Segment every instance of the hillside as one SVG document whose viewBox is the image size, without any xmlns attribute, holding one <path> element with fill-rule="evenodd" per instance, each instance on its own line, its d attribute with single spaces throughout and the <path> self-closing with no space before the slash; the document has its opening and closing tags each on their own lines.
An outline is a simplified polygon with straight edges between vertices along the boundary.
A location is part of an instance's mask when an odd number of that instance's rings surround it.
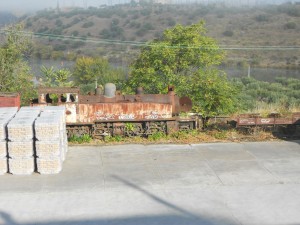
<svg viewBox="0 0 300 225">
<path fill-rule="evenodd" d="M 0 27 L 2 27 L 3 26 L 14 22 L 17 21 L 18 18 L 13 14 L 9 12 L 4 11 L 0 11 Z"/>
<path fill-rule="evenodd" d="M 123 5 L 109 6 L 98 8 L 91 7 L 87 9 L 74 8 L 68 9 L 45 10 L 23 20 L 27 30 L 44 35 L 36 38 L 33 55 L 41 59 L 58 58 L 75 59 L 78 54 L 108 57 L 112 62 L 124 65 L 128 65 L 137 52 L 139 42 L 145 42 L 161 36 L 162 31 L 177 24 L 188 25 L 202 20 L 206 21 L 208 35 L 216 39 L 220 45 L 229 46 L 300 46 L 300 4 L 289 4 L 259 8 L 228 8 L 223 5 L 171 5 L 151 4 L 141 5 L 127 4 Z M 227 58 L 225 64 L 231 64 L 241 66 L 251 65 L 265 67 L 283 67 L 296 68 L 300 67 L 299 49 L 285 50 L 243 50 L 227 50 Z"/>
</svg>

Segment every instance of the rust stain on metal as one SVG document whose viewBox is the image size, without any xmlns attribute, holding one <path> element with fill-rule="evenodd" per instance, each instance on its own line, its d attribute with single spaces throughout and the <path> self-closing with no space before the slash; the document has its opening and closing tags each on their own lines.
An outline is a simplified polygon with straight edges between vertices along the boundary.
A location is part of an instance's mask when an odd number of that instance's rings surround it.
<svg viewBox="0 0 300 225">
<path fill-rule="evenodd" d="M 172 118 L 172 106 L 167 104 L 147 103 L 136 102 L 134 103 L 109 103 L 102 104 L 104 103 L 90 104 L 79 104 L 79 110 L 78 121 L 81 122 L 106 121 L 113 120 L 134 120 L 153 119 Z"/>
</svg>

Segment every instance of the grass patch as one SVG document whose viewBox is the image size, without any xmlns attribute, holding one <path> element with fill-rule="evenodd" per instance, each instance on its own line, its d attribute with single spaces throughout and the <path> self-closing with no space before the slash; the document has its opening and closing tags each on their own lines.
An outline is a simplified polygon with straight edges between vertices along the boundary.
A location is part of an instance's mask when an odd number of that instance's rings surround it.
<svg viewBox="0 0 300 225">
<path fill-rule="evenodd" d="M 91 140 L 93 140 L 91 136 L 87 134 L 85 134 L 79 137 L 77 136 L 72 136 L 68 141 L 72 143 L 82 144 L 85 143 L 89 143 L 93 141 Z"/>
</svg>

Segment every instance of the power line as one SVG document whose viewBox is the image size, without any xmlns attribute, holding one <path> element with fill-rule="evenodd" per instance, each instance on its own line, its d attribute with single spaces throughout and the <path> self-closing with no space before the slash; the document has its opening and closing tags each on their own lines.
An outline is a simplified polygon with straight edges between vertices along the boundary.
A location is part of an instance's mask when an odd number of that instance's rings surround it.
<svg viewBox="0 0 300 225">
<path fill-rule="evenodd" d="M 226 50 L 243 50 L 241 51 L 250 50 L 276 51 L 280 50 L 287 51 L 291 51 L 300 50 L 300 46 L 248 46 L 226 45 L 219 45 L 219 47 L 213 46 L 204 46 L 182 45 L 168 45 L 161 43 L 137 42 L 139 41 L 126 41 L 107 39 L 100 39 L 82 37 L 72 36 L 60 35 L 45 33 L 37 33 L 33 32 L 19 31 L 18 33 L 22 34 L 26 36 L 40 38 L 53 38 L 58 40 L 62 40 L 81 41 L 88 43 L 104 44 L 111 45 L 127 45 L 144 47 L 149 46 L 149 47 L 153 46 L 157 46 L 167 48 L 175 48 L 198 49 L 202 49 L 219 50 L 217 49 Z M 1 28 L 0 30 L 0 34 L 4 35 L 9 31 Z"/>
</svg>

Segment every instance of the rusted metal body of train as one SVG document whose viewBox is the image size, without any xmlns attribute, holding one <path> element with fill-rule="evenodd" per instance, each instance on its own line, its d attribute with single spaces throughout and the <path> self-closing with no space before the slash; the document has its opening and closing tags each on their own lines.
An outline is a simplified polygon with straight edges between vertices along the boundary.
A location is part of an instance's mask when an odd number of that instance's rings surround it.
<svg viewBox="0 0 300 225">
<path fill-rule="evenodd" d="M 300 126 L 300 112 L 295 112 L 288 116 L 282 117 L 281 117 L 279 113 L 272 113 L 267 116 L 268 117 L 263 117 L 259 114 L 241 114 L 237 117 L 236 122 L 236 127 L 239 128 L 244 127 L 250 129 L 254 129 L 258 127 L 265 127 L 282 128 L 282 131 L 287 134 L 294 134 L 299 126 Z"/>
<path fill-rule="evenodd" d="M 147 136 L 157 132 L 171 133 L 171 131 L 196 129 L 199 126 L 197 118 L 188 116 L 184 118 L 177 115 L 182 112 L 189 112 L 192 108 L 192 101 L 187 97 L 179 98 L 174 92 L 174 87 L 168 87 L 168 94 L 144 94 L 142 89 L 138 87 L 136 95 L 124 95 L 117 91 L 113 84 L 107 84 L 103 93 L 97 89 L 95 94 L 85 95 L 81 95 L 78 88 L 56 87 L 40 87 L 38 90 L 39 98 L 32 102 L 32 106 L 61 105 L 66 106 L 66 117 L 68 137 L 77 136 L 81 136 L 86 133 L 94 138 L 101 138 L 108 135 L 112 136 L 116 135 L 127 136 Z M 283 117 L 276 113 L 263 117 L 258 114 L 240 114 L 232 121 L 237 128 L 245 128 L 250 131 L 263 127 L 267 127 L 273 130 L 278 128 L 288 135 L 293 134 L 300 128 L 300 112 Z M 0 107 L 20 106 L 20 95 L 11 93 L 0 93 Z M 57 103 L 52 99 L 53 95 L 56 97 Z"/>
<path fill-rule="evenodd" d="M 33 106 L 38 106 L 51 105 L 53 100 L 49 97 L 54 95 L 57 96 L 57 105 L 64 105 L 66 108 L 66 117 L 68 137 L 77 136 L 81 136 L 84 134 L 88 134 L 95 138 L 100 138 L 108 135 L 143 136 L 147 136 L 160 131 L 165 133 L 169 133 L 173 130 L 181 130 L 194 129 L 196 126 L 196 120 L 190 117 L 183 119 L 177 116 L 182 112 L 189 112 L 192 107 L 192 101 L 187 97 L 180 98 L 175 94 L 173 86 L 168 88 L 168 94 L 144 94 L 142 88 L 138 88 L 136 95 L 124 95 L 117 91 L 114 84 L 106 84 L 103 95 L 99 89 L 96 89 L 95 94 L 85 95 L 81 95 L 78 88 L 50 88 L 40 87 L 38 90 L 39 97 L 35 103 L 32 103 Z"/>
</svg>

